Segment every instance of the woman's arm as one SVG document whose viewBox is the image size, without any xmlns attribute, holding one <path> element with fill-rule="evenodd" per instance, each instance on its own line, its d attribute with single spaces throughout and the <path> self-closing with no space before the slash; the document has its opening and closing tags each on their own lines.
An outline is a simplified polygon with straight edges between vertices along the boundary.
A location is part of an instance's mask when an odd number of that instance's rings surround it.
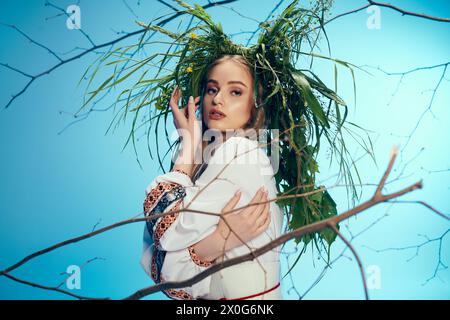
<svg viewBox="0 0 450 320">
<path fill-rule="evenodd" d="M 223 255 L 227 251 L 241 245 L 245 242 L 254 238 L 266 230 L 270 222 L 270 215 L 269 211 L 270 205 L 267 198 L 267 192 L 260 188 L 250 203 L 252 205 L 242 210 L 224 215 L 229 211 L 234 209 L 240 198 L 240 193 L 236 193 L 234 197 L 229 201 L 222 211 L 222 218 L 217 227 L 213 233 L 195 244 L 192 247 L 196 254 L 198 259 L 202 261 L 214 262 L 218 257 Z"/>
</svg>

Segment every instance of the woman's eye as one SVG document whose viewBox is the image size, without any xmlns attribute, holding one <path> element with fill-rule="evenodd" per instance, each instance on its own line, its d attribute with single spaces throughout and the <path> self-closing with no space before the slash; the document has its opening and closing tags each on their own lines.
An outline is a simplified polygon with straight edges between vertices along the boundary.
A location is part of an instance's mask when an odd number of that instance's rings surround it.
<svg viewBox="0 0 450 320">
<path fill-rule="evenodd" d="M 231 95 L 240 96 L 241 96 L 242 93 L 241 92 L 237 90 L 233 90 L 231 93 L 233 94 Z"/>
<path fill-rule="evenodd" d="M 212 94 L 216 93 L 216 89 L 214 88 L 207 88 L 207 92 L 208 94 Z"/>
</svg>

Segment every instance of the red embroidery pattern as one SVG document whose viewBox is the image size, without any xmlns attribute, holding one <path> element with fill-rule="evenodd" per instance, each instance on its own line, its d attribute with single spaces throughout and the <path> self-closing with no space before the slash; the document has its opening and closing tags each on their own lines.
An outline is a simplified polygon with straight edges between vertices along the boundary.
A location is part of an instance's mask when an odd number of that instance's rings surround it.
<svg viewBox="0 0 450 320">
<path fill-rule="evenodd" d="M 155 246 L 153 246 L 152 260 L 151 263 L 151 276 L 154 282 L 157 283 L 157 271 L 156 256 L 156 252 L 157 250 Z"/>
<path fill-rule="evenodd" d="M 177 299 L 188 300 L 194 300 L 194 299 L 190 294 L 183 290 L 169 289 L 168 290 L 164 290 L 166 294 L 173 298 Z M 151 266 L 151 275 L 154 282 L 157 283 L 157 277 L 156 258 L 155 260 L 156 252 L 156 247 L 153 247 L 153 252 Z M 165 281 L 162 276 L 161 279 L 160 283 L 161 283 Z"/>
<path fill-rule="evenodd" d="M 189 174 L 184 171 L 180 169 L 176 169 L 172 171 L 177 172 L 179 172 L 183 174 L 184 174 L 190 178 L 191 178 Z"/>
<path fill-rule="evenodd" d="M 155 232 L 154 235 L 154 241 L 156 246 L 160 245 L 159 244 L 160 239 L 169 227 L 175 222 L 177 218 L 179 213 L 178 212 L 176 213 L 170 214 L 163 216 L 159 222 L 156 226 Z M 183 199 L 180 199 L 175 205 L 169 212 L 175 211 L 178 210 L 182 203 Z"/>
<path fill-rule="evenodd" d="M 200 258 L 194 250 L 194 246 L 193 245 L 188 248 L 191 258 L 196 265 L 203 267 L 208 267 L 212 265 L 212 262 L 200 259 Z"/>
<path fill-rule="evenodd" d="M 165 290 L 166 293 L 172 297 L 184 300 L 194 300 L 194 299 L 190 294 L 183 290 L 167 289 L 169 290 Z"/>
<path fill-rule="evenodd" d="M 144 211 L 147 217 L 149 211 L 160 199 L 164 192 L 169 191 L 176 187 L 179 184 L 175 183 L 171 183 L 161 182 L 154 188 L 149 192 L 144 202 Z M 163 216 L 160 220 L 156 225 L 154 236 L 155 245 L 158 246 L 159 244 L 159 240 L 165 232 L 175 221 L 179 213 L 172 214 Z M 178 210 L 182 202 L 181 198 L 176 204 L 170 211 Z"/>
<path fill-rule="evenodd" d="M 164 290 L 166 294 L 173 298 L 177 299 L 186 300 L 194 300 L 193 296 L 184 290 L 170 289 L 166 289 L 168 290 Z M 165 281 L 162 277 L 160 282 L 164 282 Z"/>
<path fill-rule="evenodd" d="M 154 188 L 150 191 L 144 201 L 144 211 L 147 216 L 148 211 L 155 205 L 165 191 L 168 191 L 173 189 L 173 188 L 178 185 L 175 183 L 171 183 L 161 182 Z"/>
</svg>

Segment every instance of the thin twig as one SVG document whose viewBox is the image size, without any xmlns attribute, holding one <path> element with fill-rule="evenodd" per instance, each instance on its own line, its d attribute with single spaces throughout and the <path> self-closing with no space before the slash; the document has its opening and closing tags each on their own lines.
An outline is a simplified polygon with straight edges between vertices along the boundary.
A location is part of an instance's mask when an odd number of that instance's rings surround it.
<svg viewBox="0 0 450 320">
<path fill-rule="evenodd" d="M 358 263 L 358 264 L 361 274 L 364 287 L 364 291 L 366 300 L 369 300 L 368 290 L 367 287 L 367 283 L 363 266 L 360 258 L 353 246 L 351 244 L 342 234 L 336 227 L 335 224 L 330 223 L 329 226 L 341 239 L 352 252 L 356 259 Z"/>
</svg>

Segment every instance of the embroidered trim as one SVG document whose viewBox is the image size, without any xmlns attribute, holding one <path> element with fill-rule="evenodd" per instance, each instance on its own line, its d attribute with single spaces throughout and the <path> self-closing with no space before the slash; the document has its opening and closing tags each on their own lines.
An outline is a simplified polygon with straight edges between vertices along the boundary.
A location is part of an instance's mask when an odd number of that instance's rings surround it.
<svg viewBox="0 0 450 320">
<path fill-rule="evenodd" d="M 157 249 L 154 245 L 153 248 L 152 252 L 151 269 L 151 276 L 153 280 L 155 283 L 159 283 L 160 281 L 159 277 L 158 268 L 157 257 L 160 252 L 163 252 L 158 250 Z"/>
<path fill-rule="evenodd" d="M 148 193 L 144 201 L 143 208 L 144 206 L 144 212 L 146 216 L 148 215 L 148 211 L 154 206 L 165 191 L 169 191 L 173 189 L 173 188 L 178 185 L 175 183 L 171 183 L 161 182 L 154 188 Z"/>
<path fill-rule="evenodd" d="M 152 214 L 158 214 L 163 212 L 174 202 L 184 198 L 186 194 L 184 187 L 175 183 L 165 183 L 163 182 L 158 184 L 155 188 L 153 188 L 147 196 L 144 202 L 144 212 L 146 217 Z M 159 241 L 164 233 L 176 219 L 179 213 L 168 214 L 156 220 L 154 219 L 147 222 L 148 231 L 151 234 L 156 245 L 159 245 Z M 179 206 L 182 204 L 180 200 L 170 211 L 178 210 Z"/>
<path fill-rule="evenodd" d="M 183 170 L 179 169 L 176 169 L 172 171 L 174 172 L 178 172 L 184 174 L 189 177 L 190 180 L 191 178 L 191 177 L 188 173 Z"/>
<path fill-rule="evenodd" d="M 193 296 L 190 295 L 190 294 L 183 290 L 167 289 L 169 290 L 165 290 L 166 295 L 167 295 L 172 298 L 184 300 L 194 300 Z"/>
<path fill-rule="evenodd" d="M 188 293 L 188 292 L 184 290 L 174 289 L 168 289 L 162 291 L 170 298 L 178 300 L 194 300 L 193 296 Z M 164 278 L 163 280 L 162 278 L 161 282 L 165 282 Z"/>
<path fill-rule="evenodd" d="M 177 201 L 178 202 L 169 212 L 177 209 L 181 203 L 186 194 L 184 189 L 181 185 L 174 183 L 161 182 L 149 192 L 144 202 L 144 212 L 145 216 L 148 216 L 164 212 L 171 204 Z M 150 264 L 151 277 L 155 283 L 159 283 L 162 281 L 161 276 L 161 272 L 164 261 L 167 252 L 158 248 L 160 237 L 176 219 L 177 214 L 169 214 L 159 219 L 159 224 L 155 219 L 147 221 L 146 224 L 147 229 L 153 241 L 152 258 Z M 173 295 L 181 299 L 188 299 L 190 295 L 185 292 L 181 292 L 179 289 L 172 292 Z M 166 219 L 162 218 L 169 217 Z"/>
<path fill-rule="evenodd" d="M 162 213 L 173 203 L 178 201 L 168 212 L 174 211 L 179 209 L 186 194 L 184 187 L 176 183 L 161 182 L 149 192 L 144 201 L 143 207 L 145 216 Z M 166 253 L 167 252 L 158 248 L 160 239 L 167 230 L 176 220 L 179 213 L 167 214 L 156 221 L 154 220 L 147 221 L 147 228 L 154 242 L 152 252 L 152 256 L 150 269 L 152 278 L 155 283 L 161 283 L 165 281 L 161 276 L 161 272 Z M 184 290 L 173 289 L 163 290 L 165 295 L 172 299 L 181 300 L 194 300 L 193 296 Z M 208 261 L 201 261 L 191 246 L 189 252 L 192 259 L 198 266 L 209 267 L 212 263 Z M 177 169 L 177 171 L 187 175 L 184 171 Z"/>
<path fill-rule="evenodd" d="M 197 265 L 203 267 L 208 267 L 212 265 L 214 263 L 209 261 L 208 261 L 200 259 L 200 258 L 197 254 L 194 249 L 194 247 L 193 245 L 188 248 L 188 249 L 190 256 L 193 262 Z"/>
<path fill-rule="evenodd" d="M 159 241 L 160 239 L 166 231 L 176 220 L 179 214 L 178 212 L 172 214 L 163 216 L 156 226 L 156 227 L 153 238 L 154 238 L 155 245 L 159 246 Z M 169 211 L 174 211 L 178 210 L 181 206 L 183 200 L 182 199 L 177 202 L 177 204 Z"/>
</svg>

